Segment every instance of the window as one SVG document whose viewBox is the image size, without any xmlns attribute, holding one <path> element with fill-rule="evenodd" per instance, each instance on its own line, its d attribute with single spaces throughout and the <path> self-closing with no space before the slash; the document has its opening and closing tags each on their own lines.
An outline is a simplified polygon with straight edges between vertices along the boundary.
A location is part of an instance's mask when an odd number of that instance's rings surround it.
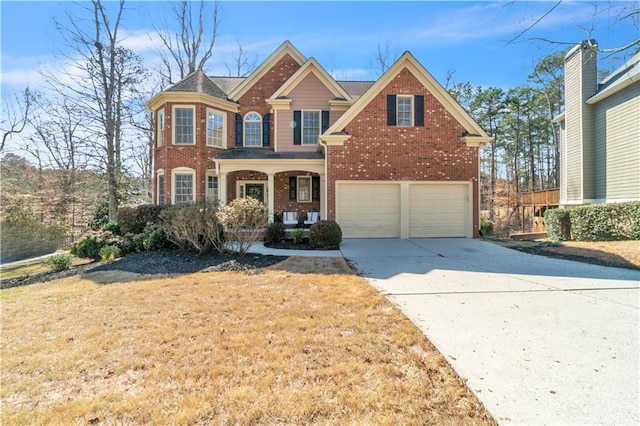
<svg viewBox="0 0 640 426">
<path fill-rule="evenodd" d="M 412 126 L 412 113 L 413 109 L 412 105 L 413 97 L 411 96 L 402 96 L 398 95 L 397 98 L 397 126 Z"/>
<path fill-rule="evenodd" d="M 304 177 L 300 176 L 296 179 L 298 180 L 297 185 L 297 202 L 311 202 L 311 177 Z"/>
<path fill-rule="evenodd" d="M 259 114 L 254 112 L 250 112 L 245 116 L 244 121 L 244 146 L 262 146 L 262 119 Z"/>
<path fill-rule="evenodd" d="M 211 111 L 207 111 L 207 146 L 213 146 L 222 147 L 224 138 L 224 116 L 222 113 Z"/>
<path fill-rule="evenodd" d="M 157 175 L 157 198 L 156 196 L 157 205 L 164 205 L 165 203 L 165 179 L 164 172 L 158 172 Z"/>
<path fill-rule="evenodd" d="M 157 146 L 160 147 L 164 146 L 165 133 L 165 115 L 164 110 L 160 110 L 162 111 L 159 111 L 156 118 L 157 122 Z"/>
<path fill-rule="evenodd" d="M 212 174 L 207 173 L 206 201 L 209 203 L 216 203 L 219 199 L 219 188 L 218 177 Z"/>
<path fill-rule="evenodd" d="M 194 135 L 194 107 L 176 107 L 174 110 L 174 144 L 181 145 L 190 145 L 195 144 Z"/>
<path fill-rule="evenodd" d="M 189 203 L 195 201 L 195 170 L 188 168 L 182 167 L 173 170 L 172 175 L 173 180 L 172 193 L 172 204 L 178 204 Z"/>
<path fill-rule="evenodd" d="M 302 111 L 302 136 L 303 134 L 302 144 L 317 144 L 317 141 L 320 134 L 320 111 Z"/>
</svg>

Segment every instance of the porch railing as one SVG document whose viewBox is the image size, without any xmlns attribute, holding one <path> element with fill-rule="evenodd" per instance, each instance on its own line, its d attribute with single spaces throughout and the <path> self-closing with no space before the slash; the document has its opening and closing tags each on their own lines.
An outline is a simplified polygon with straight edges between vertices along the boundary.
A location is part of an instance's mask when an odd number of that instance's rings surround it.
<svg viewBox="0 0 640 426">
<path fill-rule="evenodd" d="M 526 206 L 558 206 L 560 198 L 560 189 L 548 189 L 550 190 L 545 190 L 529 192 L 524 192 L 520 193 L 521 201 L 521 206 L 525 207 Z"/>
</svg>

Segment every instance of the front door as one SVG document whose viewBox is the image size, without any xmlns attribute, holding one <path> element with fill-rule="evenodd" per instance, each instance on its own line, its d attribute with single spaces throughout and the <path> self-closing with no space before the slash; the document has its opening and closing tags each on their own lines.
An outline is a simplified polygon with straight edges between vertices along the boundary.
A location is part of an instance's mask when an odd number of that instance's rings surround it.
<svg viewBox="0 0 640 426">
<path fill-rule="evenodd" d="M 245 197 L 250 197 L 256 199 L 262 203 L 264 203 L 264 184 L 246 184 L 245 187 Z"/>
</svg>

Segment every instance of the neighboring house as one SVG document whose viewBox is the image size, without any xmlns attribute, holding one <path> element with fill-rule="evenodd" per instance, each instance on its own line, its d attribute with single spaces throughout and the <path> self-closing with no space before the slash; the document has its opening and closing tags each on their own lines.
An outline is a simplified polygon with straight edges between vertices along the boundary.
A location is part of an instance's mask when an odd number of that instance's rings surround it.
<svg viewBox="0 0 640 426">
<path fill-rule="evenodd" d="M 225 203 L 240 197 L 255 197 L 266 204 L 270 213 L 296 212 L 301 223 L 310 212 L 320 212 L 320 218 L 337 220 L 346 238 L 359 237 L 477 237 L 479 216 L 479 147 L 491 140 L 479 126 L 409 52 L 404 53 L 391 68 L 375 82 L 334 80 L 313 58 L 307 59 L 287 40 L 247 78 L 209 77 L 199 70 L 154 97 L 147 104 L 156 118 L 155 181 L 155 203 L 176 204 L 203 199 Z"/>
<path fill-rule="evenodd" d="M 640 200 L 640 53 L 635 54 L 630 60 L 599 83 L 597 79 L 597 68 L 596 41 L 590 40 L 581 43 L 569 51 L 565 59 L 565 111 L 553 120 L 561 126 L 561 147 L 560 205 L 565 206 Z"/>
</svg>

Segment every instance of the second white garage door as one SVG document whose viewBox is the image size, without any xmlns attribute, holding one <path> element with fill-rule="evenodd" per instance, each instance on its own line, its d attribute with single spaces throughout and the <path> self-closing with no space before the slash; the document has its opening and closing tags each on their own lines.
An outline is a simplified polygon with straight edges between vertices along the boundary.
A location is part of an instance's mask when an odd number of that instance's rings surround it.
<svg viewBox="0 0 640 426">
<path fill-rule="evenodd" d="M 337 185 L 336 204 L 336 219 L 341 227 L 344 238 L 400 238 L 400 184 L 354 183 L 341 183 Z"/>
<path fill-rule="evenodd" d="M 469 221 L 469 184 L 411 184 L 409 188 L 409 238 L 441 237 L 468 237 Z"/>
</svg>

